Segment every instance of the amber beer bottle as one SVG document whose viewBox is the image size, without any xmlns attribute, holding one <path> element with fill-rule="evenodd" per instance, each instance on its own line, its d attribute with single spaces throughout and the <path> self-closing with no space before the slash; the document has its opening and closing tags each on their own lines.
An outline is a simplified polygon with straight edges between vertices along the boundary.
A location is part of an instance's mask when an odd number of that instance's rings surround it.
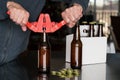
<svg viewBox="0 0 120 80">
<path fill-rule="evenodd" d="M 97 36 L 99 37 L 103 37 L 104 36 L 103 33 L 103 25 L 104 24 L 100 23 L 98 25 L 98 31 Z"/>
<path fill-rule="evenodd" d="M 38 51 L 38 66 L 39 72 L 44 73 L 49 73 L 50 71 L 50 60 L 51 50 L 50 45 L 48 40 L 47 35 L 45 31 L 45 28 L 43 28 L 43 31 L 42 35 L 43 33 L 42 37 L 41 41 L 42 40 L 39 46 Z"/>
<path fill-rule="evenodd" d="M 71 68 L 76 69 L 81 69 L 82 63 L 82 43 L 80 37 L 80 32 L 79 23 L 77 22 L 76 26 L 76 30 L 74 34 L 73 35 L 73 39 L 71 43 Z"/>
<path fill-rule="evenodd" d="M 37 80 L 49 80 L 49 76 L 46 74 L 40 74 L 37 76 Z"/>
<path fill-rule="evenodd" d="M 95 36 L 94 31 L 94 22 L 90 22 L 90 26 L 89 37 L 94 37 Z"/>
</svg>

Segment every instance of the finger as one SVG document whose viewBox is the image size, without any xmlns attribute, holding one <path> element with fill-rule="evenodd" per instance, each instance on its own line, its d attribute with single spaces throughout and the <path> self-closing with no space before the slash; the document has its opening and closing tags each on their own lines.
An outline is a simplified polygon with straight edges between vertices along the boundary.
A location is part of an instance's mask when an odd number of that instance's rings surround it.
<svg viewBox="0 0 120 80">
<path fill-rule="evenodd" d="M 29 18 L 29 14 L 30 13 L 26 12 L 22 22 L 23 24 L 27 24 Z"/>
<path fill-rule="evenodd" d="M 82 14 L 81 16 L 77 17 L 74 22 L 76 23 L 78 21 L 82 18 Z"/>
<path fill-rule="evenodd" d="M 66 12 L 67 15 L 65 16 L 71 21 L 75 21 L 75 19 L 76 19 L 74 15 L 78 15 L 75 13 L 74 12 L 72 7 L 70 7 Z"/>
<path fill-rule="evenodd" d="M 71 28 L 75 26 L 76 22 L 80 20 L 79 19 L 82 17 L 80 15 L 78 18 L 73 21 L 72 21 L 67 24 L 69 28 L 70 27 Z"/>
<path fill-rule="evenodd" d="M 65 10 L 62 14 L 63 19 L 68 23 L 73 22 L 75 22 L 79 20 L 81 16 L 80 16 L 78 12 L 77 14 L 75 9 L 74 8 L 75 11 L 73 11 L 73 7 L 70 8 Z"/>
<path fill-rule="evenodd" d="M 19 24 L 24 24 L 22 22 L 24 18 L 25 17 L 21 14 L 19 14 L 16 18 L 16 23 Z"/>
<path fill-rule="evenodd" d="M 11 10 L 10 13 L 10 19 L 14 21 L 16 21 L 14 19 L 15 15 L 15 11 L 13 10 Z"/>
<path fill-rule="evenodd" d="M 21 25 L 22 30 L 25 31 L 27 30 L 27 27 L 25 25 Z"/>
<path fill-rule="evenodd" d="M 76 20 L 76 19 L 73 14 L 70 14 L 70 16 L 68 16 L 68 18 L 70 21 L 71 22 L 75 22 Z"/>
<path fill-rule="evenodd" d="M 75 4 L 72 8 L 71 6 L 71 10 L 75 10 L 73 11 L 71 11 L 71 13 L 73 16 L 75 20 L 79 20 L 80 18 L 80 16 L 81 18 L 83 14 L 82 11 L 82 7 L 79 5 Z"/>
<path fill-rule="evenodd" d="M 11 12 L 11 18 L 16 24 L 20 24 L 21 21 L 20 21 L 22 17 L 20 16 L 23 14 L 20 14 L 20 11 L 15 9 L 15 11 L 14 9 L 12 14 Z"/>
<path fill-rule="evenodd" d="M 69 28 L 71 28 L 75 26 L 76 22 L 71 22 L 67 24 Z"/>
<path fill-rule="evenodd" d="M 82 13 L 73 12 L 71 15 L 71 19 L 70 17 L 71 21 L 76 22 L 82 17 Z"/>
<path fill-rule="evenodd" d="M 67 14 L 68 10 L 67 8 L 66 10 L 61 13 L 62 17 L 65 21 L 67 23 L 71 22 L 70 21 L 69 17 L 68 19 L 69 14 Z"/>
</svg>

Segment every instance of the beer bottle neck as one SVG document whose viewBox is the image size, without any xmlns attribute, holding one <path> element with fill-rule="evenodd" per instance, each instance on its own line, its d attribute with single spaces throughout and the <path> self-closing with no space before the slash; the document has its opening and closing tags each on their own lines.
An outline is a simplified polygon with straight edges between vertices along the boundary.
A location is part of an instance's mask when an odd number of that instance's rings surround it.
<svg viewBox="0 0 120 80">
<path fill-rule="evenodd" d="M 47 38 L 47 36 L 45 32 L 43 32 L 43 42 L 46 42 Z"/>
<path fill-rule="evenodd" d="M 43 28 L 43 42 L 47 42 L 47 33 L 45 32 L 45 28 Z"/>
<path fill-rule="evenodd" d="M 76 25 L 76 30 L 74 34 L 74 38 L 72 39 L 79 40 L 80 40 L 80 31 L 79 24 Z"/>
</svg>

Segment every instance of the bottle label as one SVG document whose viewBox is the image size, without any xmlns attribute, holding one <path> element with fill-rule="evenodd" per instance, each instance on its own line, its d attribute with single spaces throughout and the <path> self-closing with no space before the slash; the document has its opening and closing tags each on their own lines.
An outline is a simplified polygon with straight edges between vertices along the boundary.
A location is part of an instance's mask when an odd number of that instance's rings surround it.
<svg viewBox="0 0 120 80">
<path fill-rule="evenodd" d="M 98 25 L 94 25 L 94 36 L 97 36 L 98 30 Z"/>
<path fill-rule="evenodd" d="M 80 25 L 80 36 L 83 37 L 88 37 L 89 35 L 89 25 Z"/>
</svg>

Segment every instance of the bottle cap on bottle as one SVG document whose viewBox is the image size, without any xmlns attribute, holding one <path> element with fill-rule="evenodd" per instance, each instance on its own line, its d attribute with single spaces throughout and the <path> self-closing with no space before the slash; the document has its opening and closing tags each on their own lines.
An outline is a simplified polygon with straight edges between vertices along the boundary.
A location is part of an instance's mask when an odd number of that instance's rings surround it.
<svg viewBox="0 0 120 80">
<path fill-rule="evenodd" d="M 88 22 L 87 21 L 83 21 L 82 24 L 87 24 Z"/>
</svg>

